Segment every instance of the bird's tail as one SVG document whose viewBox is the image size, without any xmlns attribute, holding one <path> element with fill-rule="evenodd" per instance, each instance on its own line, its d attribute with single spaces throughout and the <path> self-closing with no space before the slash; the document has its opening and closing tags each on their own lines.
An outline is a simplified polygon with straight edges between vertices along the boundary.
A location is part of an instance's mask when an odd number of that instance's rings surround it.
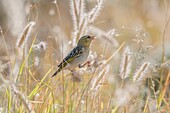
<svg viewBox="0 0 170 113">
<path fill-rule="evenodd" d="M 57 75 L 60 71 L 60 69 L 59 69 L 51 76 L 53 77 Z"/>
</svg>

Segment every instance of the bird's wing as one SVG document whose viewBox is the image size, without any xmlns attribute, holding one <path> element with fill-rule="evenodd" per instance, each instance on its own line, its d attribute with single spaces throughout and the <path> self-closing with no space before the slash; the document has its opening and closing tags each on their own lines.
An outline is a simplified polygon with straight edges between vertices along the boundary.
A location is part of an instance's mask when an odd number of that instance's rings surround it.
<svg viewBox="0 0 170 113">
<path fill-rule="evenodd" d="M 76 58 L 82 55 L 83 51 L 84 50 L 82 46 L 76 46 L 63 60 L 63 61 L 57 66 L 61 69 L 67 65 L 67 64 L 71 62 Z"/>
</svg>

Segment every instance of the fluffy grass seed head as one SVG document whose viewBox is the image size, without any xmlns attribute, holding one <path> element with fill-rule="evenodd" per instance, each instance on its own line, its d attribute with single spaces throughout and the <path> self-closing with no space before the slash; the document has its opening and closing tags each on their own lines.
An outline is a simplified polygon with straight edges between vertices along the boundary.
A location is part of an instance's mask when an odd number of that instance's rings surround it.
<svg viewBox="0 0 170 113">
<path fill-rule="evenodd" d="M 102 10 L 104 2 L 104 0 L 99 0 L 97 5 L 88 13 L 88 17 L 89 23 L 94 23 L 94 22 L 97 18 L 99 15 L 101 10 Z"/>
<path fill-rule="evenodd" d="M 28 24 L 24 29 L 22 33 L 20 35 L 18 39 L 16 44 L 18 48 L 19 47 L 24 47 L 24 45 L 25 45 L 27 41 L 30 36 L 34 26 L 35 26 L 36 23 L 32 21 L 29 23 Z"/>
<path fill-rule="evenodd" d="M 33 50 L 44 51 L 47 49 L 48 45 L 46 42 L 42 42 L 42 40 L 40 43 L 33 45 Z"/>
<path fill-rule="evenodd" d="M 130 51 L 129 47 L 126 47 L 124 51 L 122 61 L 120 67 L 120 75 L 122 79 L 128 77 L 130 74 L 132 66 L 132 56 L 130 55 Z"/>
<path fill-rule="evenodd" d="M 79 18 L 78 17 L 78 8 L 77 10 L 78 6 L 77 8 L 78 4 L 77 0 L 70 0 L 70 10 L 71 8 L 70 12 L 71 10 L 70 14 L 72 15 L 73 24 L 74 26 L 74 30 L 77 31 L 78 29 Z"/>
<path fill-rule="evenodd" d="M 107 32 L 102 30 L 92 25 L 90 25 L 87 30 L 87 32 L 91 33 L 92 34 L 96 34 L 94 35 L 98 38 L 102 38 L 109 42 L 110 43 L 114 45 L 114 47 L 118 47 L 119 46 L 119 42 L 113 37 L 112 38 L 113 34 L 112 35 L 111 37 L 110 32 L 111 31 Z"/>
<path fill-rule="evenodd" d="M 145 63 L 144 62 L 138 70 L 137 69 L 133 78 L 134 81 L 139 81 L 143 79 L 145 75 L 148 71 L 150 63 L 146 62 Z"/>
<path fill-rule="evenodd" d="M 131 104 L 132 100 L 132 98 L 133 98 L 139 94 L 139 85 L 137 84 L 131 84 L 130 83 L 126 84 L 123 88 L 120 88 L 120 87 L 115 90 L 114 97 L 115 99 L 114 104 L 117 106 L 124 106 L 128 104 Z"/>
<path fill-rule="evenodd" d="M 0 62 L 0 73 L 2 73 L 7 67 L 7 65 L 2 63 L 1 59 Z"/>
</svg>

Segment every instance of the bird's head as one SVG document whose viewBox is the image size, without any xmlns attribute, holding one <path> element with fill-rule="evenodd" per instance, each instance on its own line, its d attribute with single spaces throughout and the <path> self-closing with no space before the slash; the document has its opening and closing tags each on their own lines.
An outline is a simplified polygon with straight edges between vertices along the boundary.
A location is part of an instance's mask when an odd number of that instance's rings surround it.
<svg viewBox="0 0 170 113">
<path fill-rule="evenodd" d="M 89 47 L 92 41 L 95 37 L 96 36 L 87 35 L 85 35 L 81 37 L 78 42 L 78 45 L 83 45 L 81 46 Z"/>
</svg>

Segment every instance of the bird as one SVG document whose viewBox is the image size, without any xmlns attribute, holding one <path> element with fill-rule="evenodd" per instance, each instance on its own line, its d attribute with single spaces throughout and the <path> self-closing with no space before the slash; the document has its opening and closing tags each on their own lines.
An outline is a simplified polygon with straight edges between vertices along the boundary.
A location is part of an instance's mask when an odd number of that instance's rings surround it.
<svg viewBox="0 0 170 113">
<path fill-rule="evenodd" d="M 89 48 L 93 39 L 95 39 L 95 36 L 89 35 L 85 35 L 81 37 L 78 42 L 76 47 L 73 48 L 61 62 L 58 66 L 58 68 L 56 72 L 52 75 L 52 77 L 56 76 L 61 70 L 66 69 L 73 70 L 77 67 L 81 67 L 81 66 L 86 60 L 89 54 L 90 48 Z"/>
</svg>

